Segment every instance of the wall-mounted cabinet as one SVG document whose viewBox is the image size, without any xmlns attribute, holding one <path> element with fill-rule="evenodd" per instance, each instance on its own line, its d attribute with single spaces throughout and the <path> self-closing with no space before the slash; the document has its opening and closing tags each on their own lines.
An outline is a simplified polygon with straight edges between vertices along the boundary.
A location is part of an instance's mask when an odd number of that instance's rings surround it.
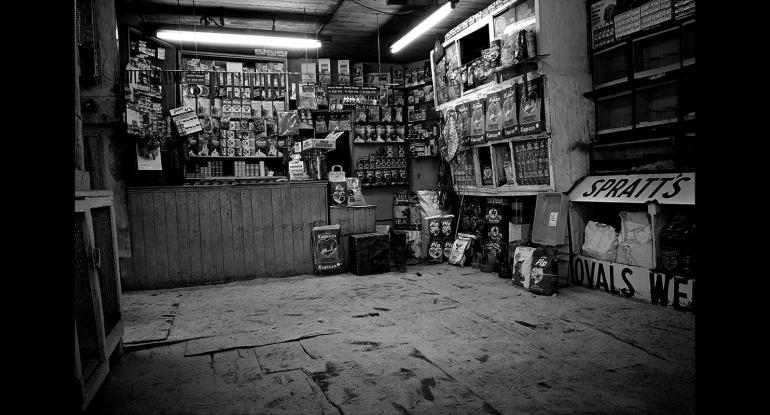
<svg viewBox="0 0 770 415">
<path fill-rule="evenodd" d="M 585 24 L 577 16 L 587 16 L 584 4 L 569 1 L 557 2 L 533 0 L 519 0 L 502 3 L 483 16 L 464 23 L 449 32 L 443 43 L 444 57 L 434 60 L 431 52 L 431 66 L 436 92 L 436 110 L 442 112 L 445 119 L 458 126 L 459 152 L 450 163 L 456 189 L 461 194 L 484 196 L 514 196 L 546 191 L 567 191 L 576 180 L 588 173 L 587 145 L 593 105 L 581 93 L 591 87 L 591 78 L 585 44 L 588 40 Z M 628 77 L 627 50 L 604 54 L 604 82 L 615 82 Z M 445 131 L 445 137 L 455 138 Z"/>
<path fill-rule="evenodd" d="M 599 0 L 589 4 L 593 37 L 592 49 L 593 89 L 584 95 L 594 100 L 596 133 L 591 145 L 591 169 L 593 173 L 602 173 L 634 171 L 670 171 L 694 168 L 694 158 L 687 154 L 694 149 L 695 89 L 695 22 L 693 1 L 678 1 L 660 0 L 618 3 Z M 639 28 L 628 30 L 628 17 L 632 15 L 639 15 Z M 610 41 L 601 40 L 609 26 L 615 31 Z M 618 27 L 625 28 L 619 34 Z"/>
</svg>

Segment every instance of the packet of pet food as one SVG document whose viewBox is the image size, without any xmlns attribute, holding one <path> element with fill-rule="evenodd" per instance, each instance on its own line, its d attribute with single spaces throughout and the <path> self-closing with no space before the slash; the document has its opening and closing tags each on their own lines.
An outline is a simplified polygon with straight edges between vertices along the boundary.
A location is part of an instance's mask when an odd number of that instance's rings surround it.
<svg viewBox="0 0 770 415">
<path fill-rule="evenodd" d="M 366 203 L 362 194 L 361 189 L 359 178 L 355 177 L 356 178 L 346 178 L 347 184 L 348 199 L 347 204 L 349 206 L 365 206 Z"/>
<path fill-rule="evenodd" d="M 472 247 L 472 243 L 475 238 L 474 235 L 460 233 L 454 241 L 451 250 L 448 261 L 449 264 L 457 265 L 463 268 L 466 261 L 466 254 L 468 250 Z"/>
</svg>

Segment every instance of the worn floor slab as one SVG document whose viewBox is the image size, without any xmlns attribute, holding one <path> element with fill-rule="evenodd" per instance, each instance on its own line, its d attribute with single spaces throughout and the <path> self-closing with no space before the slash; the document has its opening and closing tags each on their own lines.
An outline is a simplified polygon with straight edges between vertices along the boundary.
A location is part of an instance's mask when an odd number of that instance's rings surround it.
<svg viewBox="0 0 770 415">
<path fill-rule="evenodd" d="M 347 274 L 323 277 L 309 276 L 248 281 L 215 286 L 125 293 L 123 299 L 126 324 L 126 352 L 89 408 L 90 413 L 119 414 L 476 414 L 625 413 L 637 414 L 694 413 L 694 314 L 628 300 L 580 287 L 564 288 L 555 297 L 533 295 L 494 275 L 446 265 L 410 266 L 408 272 L 363 276 Z"/>
</svg>

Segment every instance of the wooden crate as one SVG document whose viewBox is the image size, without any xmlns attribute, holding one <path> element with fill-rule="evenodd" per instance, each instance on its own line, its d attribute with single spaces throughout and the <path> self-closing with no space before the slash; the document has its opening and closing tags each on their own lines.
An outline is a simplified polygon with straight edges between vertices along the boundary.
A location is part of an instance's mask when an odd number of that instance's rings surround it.
<svg viewBox="0 0 770 415">
<path fill-rule="evenodd" d="M 366 233 L 364 234 L 355 234 L 349 236 L 349 248 L 348 263 L 350 272 L 360 275 L 376 274 L 390 271 L 390 252 L 389 235 L 381 233 Z"/>
<path fill-rule="evenodd" d="M 331 206 L 329 209 L 329 224 L 340 224 L 341 228 L 341 236 L 366 233 L 372 233 L 376 231 L 376 221 L 375 217 L 376 205 L 368 205 L 366 206 Z"/>
<path fill-rule="evenodd" d="M 109 358 L 115 350 L 121 352 L 124 327 L 120 300 L 121 292 L 115 220 L 112 191 L 75 191 L 74 225 L 74 283 L 75 287 L 74 348 L 75 359 L 74 376 L 79 389 L 82 409 L 86 408 L 109 372 Z"/>
</svg>

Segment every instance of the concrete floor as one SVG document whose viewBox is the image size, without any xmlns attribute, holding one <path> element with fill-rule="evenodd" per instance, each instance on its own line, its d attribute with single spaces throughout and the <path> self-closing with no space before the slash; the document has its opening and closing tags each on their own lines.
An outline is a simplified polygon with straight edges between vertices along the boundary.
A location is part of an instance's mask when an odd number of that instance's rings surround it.
<svg viewBox="0 0 770 415">
<path fill-rule="evenodd" d="M 122 414 L 536 414 L 567 413 L 613 414 L 694 413 L 694 315 L 578 287 L 563 288 L 554 297 L 533 295 L 492 274 L 446 265 L 409 266 L 407 272 L 364 276 L 350 274 L 264 279 L 213 286 L 124 293 L 125 352 L 89 408 L 89 413 Z"/>
</svg>

